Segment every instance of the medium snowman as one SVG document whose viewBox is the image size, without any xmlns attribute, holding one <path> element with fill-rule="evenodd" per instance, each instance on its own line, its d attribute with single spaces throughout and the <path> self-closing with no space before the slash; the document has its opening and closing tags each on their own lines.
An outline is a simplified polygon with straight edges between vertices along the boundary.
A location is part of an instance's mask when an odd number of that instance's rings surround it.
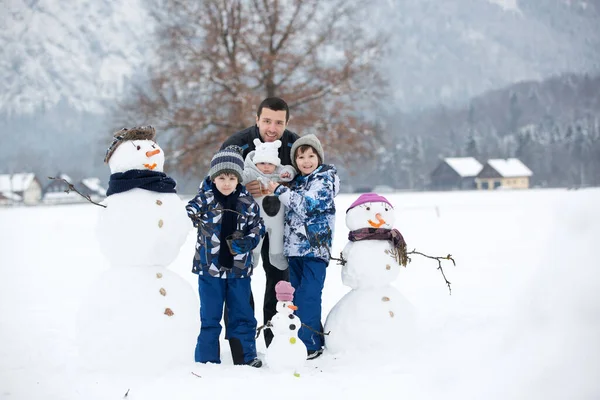
<svg viewBox="0 0 600 400">
<path fill-rule="evenodd" d="M 352 355 L 387 355 L 396 354 L 403 355 L 413 345 L 416 324 L 413 306 L 390 284 L 398 277 L 402 267 L 406 265 L 406 244 L 400 232 L 393 228 L 395 220 L 394 209 L 390 202 L 384 197 L 374 193 L 367 193 L 361 195 L 346 211 L 346 224 L 350 231 L 349 240 L 342 253 L 342 259 L 346 261 L 342 268 L 342 283 L 352 289 L 330 310 L 324 329 L 331 333 L 326 337 L 325 348 L 332 353 L 344 353 Z"/>
<path fill-rule="evenodd" d="M 288 281 L 279 281 L 275 287 L 276 297 L 278 301 L 276 307 L 276 313 L 267 326 L 272 330 L 274 337 L 266 353 L 266 361 L 269 368 L 276 372 L 292 372 L 296 377 L 300 377 L 300 371 L 304 365 L 307 357 L 307 349 L 303 342 L 298 338 L 298 332 L 302 324 L 299 318 L 292 313 L 298 308 L 293 303 L 293 294 L 295 290 Z"/>
<path fill-rule="evenodd" d="M 96 233 L 101 250 L 112 266 L 92 284 L 80 309 L 79 320 L 79 348 L 85 365 L 94 369 L 107 369 L 111 371 L 166 371 L 170 366 L 192 361 L 198 326 L 198 300 L 190 284 L 177 274 L 166 268 L 177 256 L 191 229 L 184 205 L 175 190 L 175 181 L 163 172 L 164 152 L 155 141 L 154 127 L 137 127 L 117 131 L 105 157 L 111 172 L 105 207 L 99 213 Z"/>
</svg>

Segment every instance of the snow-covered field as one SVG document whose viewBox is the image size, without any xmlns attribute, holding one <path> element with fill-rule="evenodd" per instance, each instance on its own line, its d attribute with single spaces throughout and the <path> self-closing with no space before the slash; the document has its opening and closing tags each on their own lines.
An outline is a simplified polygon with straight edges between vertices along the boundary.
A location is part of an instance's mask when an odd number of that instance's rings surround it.
<svg viewBox="0 0 600 400">
<path fill-rule="evenodd" d="M 450 296 L 434 261 L 416 257 L 394 284 L 416 308 L 419 318 L 419 340 L 412 355 L 402 359 L 378 359 L 350 360 L 326 354 L 310 363 L 300 378 L 272 373 L 266 368 L 233 367 L 226 343 L 222 343 L 222 365 L 195 365 L 190 347 L 190 363 L 155 376 L 92 372 L 85 368 L 78 355 L 76 315 L 87 288 L 108 266 L 99 249 L 94 233 L 98 206 L 84 205 L 0 209 L 0 399 L 228 399 L 247 397 L 322 399 L 343 398 L 454 399 L 600 399 L 600 257 L 597 252 L 600 235 L 600 188 L 575 191 L 551 190 L 393 194 L 385 196 L 395 205 L 397 225 L 411 248 L 433 255 L 453 254 L 458 265 L 443 264 L 453 289 Z M 324 316 L 349 289 L 341 284 L 340 267 L 331 262 L 323 295 Z M 195 236 L 193 230 L 171 269 L 185 278 L 196 289 L 196 276 L 190 272 Z M 334 253 L 338 255 L 346 243 L 345 210 L 357 195 L 341 195 L 337 197 L 338 212 Z M 256 308 L 261 310 L 264 276 L 259 268 L 253 279 Z M 265 349 L 262 337 L 258 341 L 259 356 L 264 356 Z"/>
</svg>

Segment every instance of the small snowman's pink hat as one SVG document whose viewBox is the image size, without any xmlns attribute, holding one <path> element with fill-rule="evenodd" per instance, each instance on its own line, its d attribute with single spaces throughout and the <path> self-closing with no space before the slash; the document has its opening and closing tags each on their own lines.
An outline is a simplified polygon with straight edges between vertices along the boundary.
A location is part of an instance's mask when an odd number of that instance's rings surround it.
<svg viewBox="0 0 600 400">
<path fill-rule="evenodd" d="M 276 297 L 278 301 L 293 301 L 293 295 L 295 290 L 289 282 L 281 280 L 275 286 Z"/>
<path fill-rule="evenodd" d="M 371 203 L 384 202 L 391 206 L 393 208 L 392 204 L 384 197 L 375 193 L 364 193 L 357 198 L 346 211 L 346 213 L 351 209 L 357 206 L 367 203 Z"/>
</svg>

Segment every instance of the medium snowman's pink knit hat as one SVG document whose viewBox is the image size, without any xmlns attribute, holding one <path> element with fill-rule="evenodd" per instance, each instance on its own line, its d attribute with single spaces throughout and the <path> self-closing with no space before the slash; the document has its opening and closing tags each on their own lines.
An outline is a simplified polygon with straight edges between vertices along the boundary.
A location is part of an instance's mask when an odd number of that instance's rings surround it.
<svg viewBox="0 0 600 400">
<path fill-rule="evenodd" d="M 276 297 L 278 301 L 293 301 L 293 295 L 295 290 L 289 282 L 281 280 L 275 286 Z"/>
<path fill-rule="evenodd" d="M 384 202 L 391 206 L 393 208 L 392 204 L 384 197 L 375 193 L 364 193 L 357 198 L 346 211 L 346 213 L 351 209 L 357 206 L 367 203 L 380 202 Z"/>
</svg>

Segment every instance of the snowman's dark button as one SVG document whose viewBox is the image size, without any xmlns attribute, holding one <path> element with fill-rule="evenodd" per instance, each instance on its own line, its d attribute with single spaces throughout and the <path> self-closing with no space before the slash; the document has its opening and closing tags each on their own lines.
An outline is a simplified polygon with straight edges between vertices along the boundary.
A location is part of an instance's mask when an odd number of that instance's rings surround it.
<svg viewBox="0 0 600 400">
<path fill-rule="evenodd" d="M 296 317 L 292 314 L 290 314 L 289 317 L 289 319 L 293 319 Z"/>
<path fill-rule="evenodd" d="M 294 324 L 290 324 L 289 328 L 290 330 L 294 330 L 296 329 L 296 325 Z"/>
</svg>

